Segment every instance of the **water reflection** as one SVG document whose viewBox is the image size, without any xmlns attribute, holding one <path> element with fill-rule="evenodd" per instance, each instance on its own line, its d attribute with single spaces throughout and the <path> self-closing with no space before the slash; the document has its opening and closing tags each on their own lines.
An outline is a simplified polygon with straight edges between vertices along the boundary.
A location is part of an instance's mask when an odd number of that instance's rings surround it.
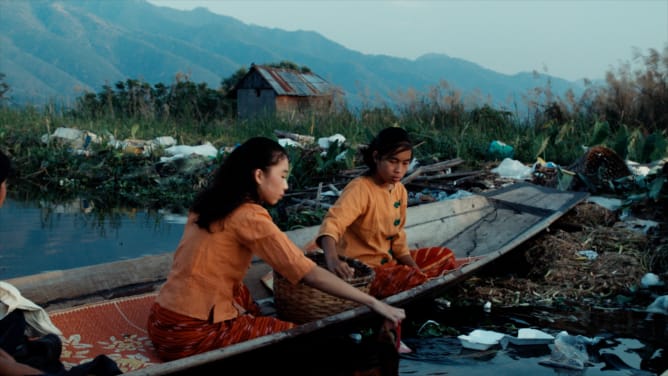
<svg viewBox="0 0 668 376">
<path fill-rule="evenodd" d="M 181 236 L 183 227 L 183 217 L 170 214 L 166 219 L 165 214 L 153 211 L 130 209 L 99 210 L 85 200 L 75 200 L 65 203 L 52 204 L 33 202 L 24 202 L 8 199 L 0 211 L 0 280 L 47 271 L 65 269 L 173 251 Z"/>
</svg>

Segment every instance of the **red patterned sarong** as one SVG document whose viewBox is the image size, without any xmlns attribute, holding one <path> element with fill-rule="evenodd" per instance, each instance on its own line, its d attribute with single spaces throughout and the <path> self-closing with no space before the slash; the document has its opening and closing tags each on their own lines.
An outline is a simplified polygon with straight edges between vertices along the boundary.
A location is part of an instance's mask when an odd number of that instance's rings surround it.
<svg viewBox="0 0 668 376">
<path fill-rule="evenodd" d="M 454 253 L 447 247 L 430 247 L 411 250 L 411 255 L 424 274 L 425 273 L 429 278 L 437 277 L 455 269 L 456 264 Z"/>
<path fill-rule="evenodd" d="M 419 285 L 431 278 L 437 277 L 455 268 L 456 267 L 454 253 L 446 247 L 431 247 L 427 248 L 422 248 L 410 251 L 413 258 L 422 271 L 406 265 L 390 264 L 374 268 L 375 273 L 375 277 L 370 286 L 370 294 L 381 299 L 409 289 Z"/>
<path fill-rule="evenodd" d="M 253 316 L 259 312 L 247 289 L 244 285 L 238 292 L 234 300 L 248 312 L 232 320 L 216 323 L 205 320 L 196 319 L 173 312 L 154 303 L 149 316 L 147 328 L 149 335 L 158 354 L 165 361 L 177 359 L 208 351 L 288 329 L 293 328 L 296 324 L 265 316 Z"/>
</svg>

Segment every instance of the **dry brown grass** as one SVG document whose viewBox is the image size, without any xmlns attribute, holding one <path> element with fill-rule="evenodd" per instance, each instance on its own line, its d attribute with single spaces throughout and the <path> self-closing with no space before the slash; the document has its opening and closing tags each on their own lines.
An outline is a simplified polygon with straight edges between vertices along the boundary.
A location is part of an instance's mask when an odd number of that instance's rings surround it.
<svg viewBox="0 0 668 376">
<path fill-rule="evenodd" d="M 471 278 L 452 292 L 455 296 L 453 300 L 469 304 L 481 304 L 488 301 L 500 306 L 547 306 L 577 304 L 608 306 L 616 306 L 620 304 L 617 296 L 632 296 L 641 279 L 649 271 L 648 254 L 657 257 L 665 252 L 667 246 L 659 241 L 662 237 L 648 236 L 638 231 L 621 226 L 615 213 L 595 204 L 584 202 L 578 205 L 554 224 L 551 229 L 530 240 L 521 251 L 526 262 L 524 273 L 508 271 L 491 275 Z M 591 249 L 598 254 L 592 261 L 577 252 Z"/>
</svg>

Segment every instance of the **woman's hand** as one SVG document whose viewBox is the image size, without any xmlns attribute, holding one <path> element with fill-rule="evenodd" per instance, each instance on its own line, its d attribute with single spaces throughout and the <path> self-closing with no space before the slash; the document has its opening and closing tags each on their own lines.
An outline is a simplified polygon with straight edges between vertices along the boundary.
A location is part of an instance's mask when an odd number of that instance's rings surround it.
<svg viewBox="0 0 668 376">
<path fill-rule="evenodd" d="M 303 281 L 310 286 L 343 299 L 351 300 L 367 306 L 372 310 L 381 315 L 394 325 L 397 326 L 406 316 L 404 309 L 395 307 L 387 304 L 368 294 L 354 287 L 324 268 L 316 265 L 313 269 L 304 276 Z"/>
<path fill-rule="evenodd" d="M 346 262 L 337 257 L 331 259 L 327 258 L 326 262 L 327 264 L 327 268 L 332 272 L 341 278 L 345 280 L 350 279 L 354 277 L 355 270 Z"/>
<path fill-rule="evenodd" d="M 340 259 L 337 252 L 335 240 L 331 236 L 325 235 L 319 239 L 319 244 L 323 250 L 328 270 L 345 280 L 353 278 L 355 270 L 346 262 Z"/>
<path fill-rule="evenodd" d="M 398 263 L 412 267 L 421 272 L 422 272 L 421 268 L 417 265 L 415 261 L 410 254 L 408 254 L 397 258 Z"/>
<path fill-rule="evenodd" d="M 375 311 L 383 316 L 390 322 L 394 325 L 394 328 L 398 327 L 402 320 L 404 320 L 406 316 L 404 309 L 395 307 L 376 299 L 374 303 L 370 307 Z"/>
</svg>

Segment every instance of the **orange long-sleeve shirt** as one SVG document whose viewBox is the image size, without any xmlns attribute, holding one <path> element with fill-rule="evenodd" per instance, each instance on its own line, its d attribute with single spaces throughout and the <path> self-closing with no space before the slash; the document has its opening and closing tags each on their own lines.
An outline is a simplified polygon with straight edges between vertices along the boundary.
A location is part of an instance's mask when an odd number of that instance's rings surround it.
<svg viewBox="0 0 668 376">
<path fill-rule="evenodd" d="M 371 266 L 376 267 L 391 261 L 395 258 L 409 254 L 409 250 L 404 229 L 407 205 L 407 191 L 401 183 L 397 183 L 391 191 L 375 184 L 371 177 L 364 176 L 353 179 L 345 188 L 338 199 L 325 216 L 318 232 L 317 238 L 327 234 L 337 241 L 337 250 L 341 255 L 357 259 Z"/>
<path fill-rule="evenodd" d="M 250 265 L 254 253 L 292 283 L 300 281 L 315 265 L 274 223 L 266 209 L 256 204 L 247 203 L 240 206 L 225 219 L 211 225 L 212 232 L 200 228 L 195 222 L 197 215 L 191 213 L 185 226 L 184 233 L 175 253 L 171 271 L 157 298 L 157 302 L 162 307 L 180 314 L 207 321 L 211 314 L 214 323 L 236 318 L 239 314 L 233 303 L 234 289 L 241 283 Z"/>
</svg>

